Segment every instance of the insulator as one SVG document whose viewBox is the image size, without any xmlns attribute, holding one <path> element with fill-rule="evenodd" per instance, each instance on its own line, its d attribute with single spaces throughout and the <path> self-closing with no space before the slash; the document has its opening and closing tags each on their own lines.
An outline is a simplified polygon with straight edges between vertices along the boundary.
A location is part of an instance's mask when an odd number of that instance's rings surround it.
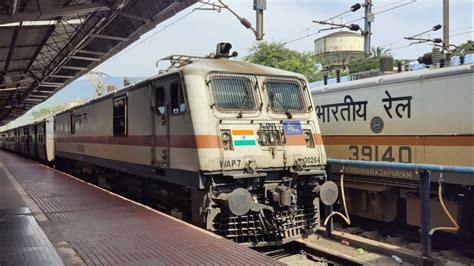
<svg viewBox="0 0 474 266">
<path fill-rule="evenodd" d="M 441 52 L 440 48 L 436 47 L 434 47 L 432 51 L 432 63 L 434 67 L 438 67 L 440 63 L 441 57 Z"/>
<path fill-rule="evenodd" d="M 253 27 L 252 26 L 251 22 L 244 18 L 240 18 L 240 21 L 243 26 L 244 24 L 244 27 L 249 28 Z"/>
<path fill-rule="evenodd" d="M 399 73 L 402 72 L 402 62 L 401 61 L 397 61 L 397 70 Z"/>
<path fill-rule="evenodd" d="M 339 83 L 340 83 L 340 74 L 341 74 L 339 69 L 337 69 L 336 72 L 336 82 Z"/>
<path fill-rule="evenodd" d="M 324 85 L 327 85 L 328 83 L 328 76 L 326 73 L 323 78 L 324 80 Z"/>
<path fill-rule="evenodd" d="M 361 8 L 361 4 L 359 3 L 357 3 L 351 6 L 351 11 L 354 12 L 360 9 Z"/>
<path fill-rule="evenodd" d="M 349 29 L 349 30 L 353 31 L 357 31 L 360 30 L 360 26 L 357 24 L 350 24 Z"/>
<path fill-rule="evenodd" d="M 426 53 L 422 56 L 418 58 L 418 63 L 427 65 L 431 65 L 433 62 L 432 57 L 432 53 L 430 52 L 431 53 Z"/>
</svg>

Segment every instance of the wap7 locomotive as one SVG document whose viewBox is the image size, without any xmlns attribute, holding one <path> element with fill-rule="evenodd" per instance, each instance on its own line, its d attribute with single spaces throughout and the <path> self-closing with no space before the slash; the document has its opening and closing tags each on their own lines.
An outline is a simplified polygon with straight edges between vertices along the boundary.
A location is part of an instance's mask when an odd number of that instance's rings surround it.
<svg viewBox="0 0 474 266">
<path fill-rule="evenodd" d="M 326 204 L 332 204 L 337 198 L 337 185 L 325 181 L 326 157 L 307 82 L 303 76 L 294 73 L 228 59 L 223 54 L 203 58 L 176 56 L 170 57 L 172 67 L 160 74 L 134 85 L 57 114 L 55 118 L 55 158 L 57 166 L 75 173 L 93 178 L 102 186 L 125 186 L 152 199 L 157 206 L 184 220 L 188 221 L 242 244 L 256 246 L 282 244 L 314 232 L 319 224 L 319 192 L 326 191 Z"/>
</svg>

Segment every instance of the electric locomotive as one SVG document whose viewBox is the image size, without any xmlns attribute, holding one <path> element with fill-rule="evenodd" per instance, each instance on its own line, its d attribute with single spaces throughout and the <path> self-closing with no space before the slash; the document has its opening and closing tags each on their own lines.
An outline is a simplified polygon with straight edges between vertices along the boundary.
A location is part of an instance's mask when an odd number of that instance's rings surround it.
<svg viewBox="0 0 474 266">
<path fill-rule="evenodd" d="M 56 114 L 55 119 L 55 158 L 57 166 L 83 176 L 87 176 L 106 188 L 126 187 L 153 200 L 154 204 L 174 216 L 200 226 L 243 245 L 258 246 L 282 244 L 313 233 L 319 225 L 320 200 L 329 205 L 337 201 L 338 189 L 334 183 L 325 181 L 326 155 L 306 78 L 299 74 L 230 59 L 230 44 L 220 43 L 216 52 L 206 57 L 174 56 L 166 58 L 172 63 L 168 69 L 141 82 Z"/>
<path fill-rule="evenodd" d="M 436 68 L 385 75 L 316 88 L 313 91 L 315 110 L 320 122 L 324 143 L 329 157 L 336 159 L 377 161 L 474 167 L 474 147 L 473 84 L 474 64 L 440 68 Z M 345 166 L 345 189 L 348 211 L 353 215 L 383 222 L 395 222 L 416 226 L 420 225 L 420 201 L 418 191 L 419 182 L 418 173 L 401 169 L 391 169 Z M 469 207 L 474 200 L 472 189 L 474 184 L 472 175 L 432 172 L 431 177 L 432 182 L 443 182 L 447 208 L 461 228 L 461 232 L 473 232 L 473 218 Z M 432 197 L 432 220 L 433 228 L 452 224 L 437 197 Z M 333 167 L 336 176 L 340 174 L 341 167 Z M 433 184 L 433 195 L 437 186 Z"/>
</svg>

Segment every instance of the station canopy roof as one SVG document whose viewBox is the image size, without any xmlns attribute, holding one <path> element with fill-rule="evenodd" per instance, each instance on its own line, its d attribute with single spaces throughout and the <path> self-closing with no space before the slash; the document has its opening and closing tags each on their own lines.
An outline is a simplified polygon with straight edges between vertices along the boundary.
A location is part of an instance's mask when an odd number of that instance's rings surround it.
<svg viewBox="0 0 474 266">
<path fill-rule="evenodd" d="M 135 41 L 144 33 L 154 28 L 156 25 L 195 3 L 198 0 L 59 0 L 0 0 L 0 124 L 4 124 L 22 115 L 29 109 L 45 100 L 72 81 L 86 73 Z"/>
</svg>

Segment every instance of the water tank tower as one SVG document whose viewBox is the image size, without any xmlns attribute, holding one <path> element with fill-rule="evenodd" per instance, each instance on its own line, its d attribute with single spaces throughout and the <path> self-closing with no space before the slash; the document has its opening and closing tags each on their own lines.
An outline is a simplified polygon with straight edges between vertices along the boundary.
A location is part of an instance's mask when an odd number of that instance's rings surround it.
<svg viewBox="0 0 474 266">
<path fill-rule="evenodd" d="M 356 33 L 344 31 L 336 32 L 314 40 L 316 56 L 317 55 L 322 57 L 324 66 L 328 68 L 347 66 L 350 61 L 365 58 L 364 47 L 364 37 L 361 35 Z"/>
</svg>

